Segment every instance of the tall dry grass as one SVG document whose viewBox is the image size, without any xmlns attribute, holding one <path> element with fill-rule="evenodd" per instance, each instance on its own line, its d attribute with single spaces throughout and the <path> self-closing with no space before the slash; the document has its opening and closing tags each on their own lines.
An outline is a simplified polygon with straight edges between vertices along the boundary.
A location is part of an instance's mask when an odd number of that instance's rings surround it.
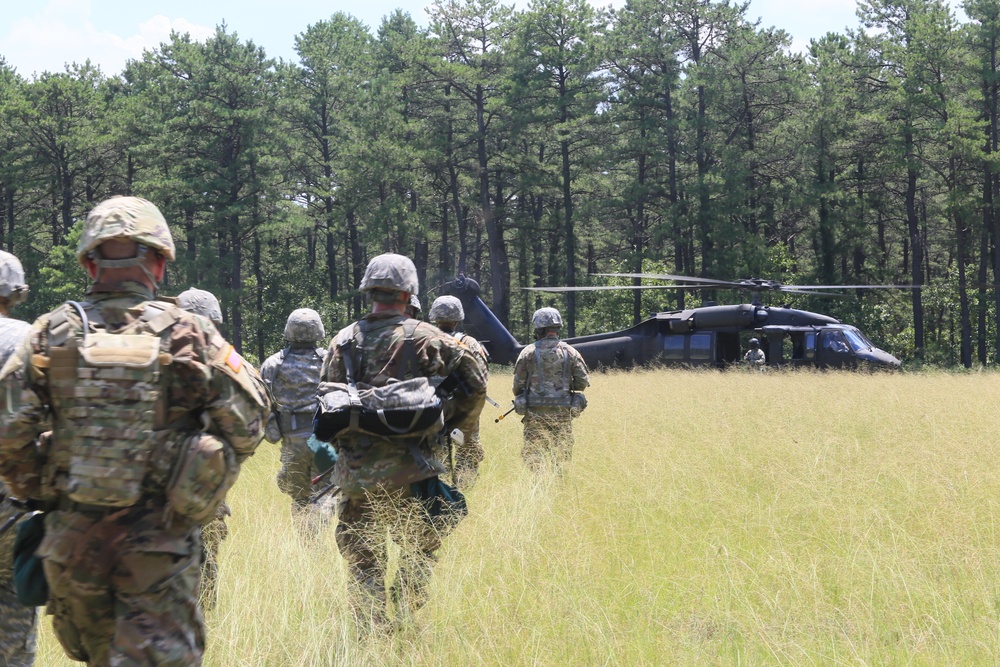
<svg viewBox="0 0 1000 667">
<path fill-rule="evenodd" d="M 326 665 L 476 665 L 993 664 L 1000 662 L 1000 481 L 997 474 L 998 375 L 702 372 L 652 371 L 594 375 L 589 410 L 577 421 L 575 458 L 563 478 L 533 478 L 520 463 L 520 426 L 512 417 L 496 426 L 489 410 L 481 423 L 487 456 L 479 483 L 468 495 L 472 512 L 442 548 L 429 602 L 412 626 L 389 641 L 356 642 L 345 602 L 346 575 L 330 528 L 314 543 L 303 542 L 291 525 L 287 503 L 275 487 L 276 447 L 265 444 L 249 463 L 232 495 L 231 535 L 223 547 L 220 603 L 208 616 L 209 646 L 205 664 L 220 667 Z M 38 664 L 68 666 L 44 619 Z M 508 396 L 510 377 L 501 375 L 491 380 L 493 397 Z"/>
</svg>

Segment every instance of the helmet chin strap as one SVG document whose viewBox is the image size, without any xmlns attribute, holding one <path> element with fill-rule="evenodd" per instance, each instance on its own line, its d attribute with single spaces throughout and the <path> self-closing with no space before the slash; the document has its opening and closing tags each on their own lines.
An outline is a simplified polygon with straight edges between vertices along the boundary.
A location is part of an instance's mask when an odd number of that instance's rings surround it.
<svg viewBox="0 0 1000 667">
<path fill-rule="evenodd" d="M 107 259 L 102 257 L 99 246 L 88 253 L 88 257 L 97 267 L 95 282 L 100 282 L 102 269 L 109 268 L 113 269 L 124 268 L 128 268 L 138 266 L 149 279 L 152 284 L 156 285 L 157 281 L 146 265 L 146 257 L 149 249 L 147 245 L 137 244 L 137 253 L 133 258 L 115 259 Z"/>
</svg>

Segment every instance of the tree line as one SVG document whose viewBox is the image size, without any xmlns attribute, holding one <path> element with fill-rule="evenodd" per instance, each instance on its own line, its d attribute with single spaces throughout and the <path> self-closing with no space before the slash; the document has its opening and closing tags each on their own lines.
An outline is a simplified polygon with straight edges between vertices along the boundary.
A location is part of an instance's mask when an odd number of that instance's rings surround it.
<svg viewBox="0 0 1000 667">
<path fill-rule="evenodd" d="M 0 245 L 23 259 L 33 291 L 22 315 L 36 315 L 79 293 L 87 282 L 72 257 L 82 221 L 93 204 L 113 194 L 136 194 L 154 201 L 172 223 L 179 260 L 169 268 L 165 294 L 197 286 L 219 294 L 233 344 L 260 360 L 279 346 L 285 317 L 294 307 L 315 307 L 329 327 L 340 327 L 364 311 L 357 287 L 369 257 L 390 250 L 414 258 L 428 303 L 434 287 L 461 273 L 477 279 L 496 316 L 524 340 L 534 308 L 552 303 L 564 311 L 568 336 L 626 326 L 656 310 L 698 305 L 702 298 L 746 299 L 732 292 L 657 291 L 547 295 L 520 290 L 529 286 L 606 284 L 596 273 L 653 271 L 725 279 L 764 277 L 794 284 L 916 284 L 922 290 L 854 290 L 847 299 L 795 296 L 793 303 L 856 323 L 878 342 L 903 358 L 946 364 L 993 364 L 1000 356 L 1000 113 L 1000 0 L 965 0 L 963 24 L 942 0 L 859 0 L 858 27 L 813 40 L 805 53 L 792 52 L 790 35 L 748 18 L 749 4 L 722 0 L 630 0 L 620 10 L 597 10 L 584 0 L 532 0 L 522 12 L 492 0 L 436 0 L 425 29 L 400 10 L 384 18 L 375 32 L 344 12 L 307 27 L 295 39 L 296 61 L 275 60 L 222 25 L 203 43 L 180 33 L 110 77 L 88 62 L 26 78 L 0 59 Z"/>
</svg>

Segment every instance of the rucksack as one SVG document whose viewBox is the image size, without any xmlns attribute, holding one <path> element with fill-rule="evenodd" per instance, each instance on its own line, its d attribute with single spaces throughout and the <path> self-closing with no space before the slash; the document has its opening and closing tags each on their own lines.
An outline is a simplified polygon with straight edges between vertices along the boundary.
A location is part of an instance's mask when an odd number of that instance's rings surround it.
<svg viewBox="0 0 1000 667">
<path fill-rule="evenodd" d="M 417 376 L 414 332 L 419 323 L 415 319 L 403 322 L 405 351 L 404 378 L 379 387 L 356 382 L 355 362 L 360 363 L 360 359 L 354 359 L 364 334 L 362 323 L 355 323 L 353 333 L 340 348 L 347 376 L 347 383 L 321 383 L 321 393 L 314 426 L 314 433 L 317 439 L 327 442 L 348 434 L 374 435 L 381 437 L 419 436 L 440 431 L 443 426 L 443 413 L 441 400 L 427 377 Z"/>
</svg>

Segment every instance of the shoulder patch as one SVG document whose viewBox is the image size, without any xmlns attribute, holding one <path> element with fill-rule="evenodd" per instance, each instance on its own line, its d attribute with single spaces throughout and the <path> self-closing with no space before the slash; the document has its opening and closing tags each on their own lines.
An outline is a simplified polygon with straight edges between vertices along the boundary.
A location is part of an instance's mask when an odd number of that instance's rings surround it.
<svg viewBox="0 0 1000 667">
<path fill-rule="evenodd" d="M 239 373 L 243 364 L 243 359 L 231 344 L 228 349 L 225 355 L 225 364 L 235 373 Z"/>
</svg>

